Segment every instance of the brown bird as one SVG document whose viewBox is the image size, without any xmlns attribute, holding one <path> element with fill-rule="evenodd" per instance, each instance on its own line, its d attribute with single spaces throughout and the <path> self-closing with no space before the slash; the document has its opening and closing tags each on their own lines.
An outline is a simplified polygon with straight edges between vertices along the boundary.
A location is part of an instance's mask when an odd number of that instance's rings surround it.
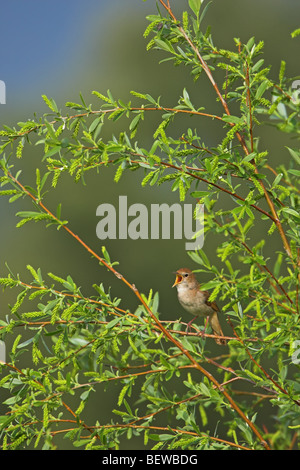
<svg viewBox="0 0 300 470">
<path fill-rule="evenodd" d="M 199 316 L 206 316 L 212 328 L 213 332 L 218 338 L 215 339 L 216 343 L 220 345 L 226 345 L 226 340 L 218 337 L 224 336 L 219 322 L 218 315 L 219 310 L 216 302 L 209 302 L 208 299 L 211 294 L 207 291 L 202 291 L 198 282 L 193 272 L 187 268 L 181 268 L 175 272 L 176 276 L 176 280 L 172 287 L 176 286 L 178 295 L 178 300 L 185 310 L 195 316 L 188 324 L 188 329 L 192 322 Z"/>
</svg>

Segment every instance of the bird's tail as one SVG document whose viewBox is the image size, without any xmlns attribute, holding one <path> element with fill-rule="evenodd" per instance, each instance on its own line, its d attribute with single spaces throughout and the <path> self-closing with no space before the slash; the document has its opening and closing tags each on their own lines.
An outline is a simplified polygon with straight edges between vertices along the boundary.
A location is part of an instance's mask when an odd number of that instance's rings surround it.
<svg viewBox="0 0 300 470">
<path fill-rule="evenodd" d="M 215 339 L 216 343 L 220 345 L 226 345 L 226 341 L 225 338 L 220 338 L 223 337 L 224 337 L 224 335 L 219 321 L 217 312 L 215 310 L 213 314 L 209 316 L 209 322 L 213 330 L 214 335 L 218 336 L 219 337 Z"/>
</svg>

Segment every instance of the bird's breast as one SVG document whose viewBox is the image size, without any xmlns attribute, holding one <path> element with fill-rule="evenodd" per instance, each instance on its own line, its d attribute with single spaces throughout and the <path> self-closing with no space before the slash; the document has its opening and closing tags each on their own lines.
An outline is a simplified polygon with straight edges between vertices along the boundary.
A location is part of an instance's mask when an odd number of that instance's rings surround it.
<svg viewBox="0 0 300 470">
<path fill-rule="evenodd" d="M 204 295 L 198 290 L 186 288 L 179 285 L 178 288 L 178 299 L 183 308 L 187 311 L 193 315 L 198 316 L 203 316 L 210 315 L 213 311 L 211 307 L 206 304 L 206 299 Z"/>
</svg>

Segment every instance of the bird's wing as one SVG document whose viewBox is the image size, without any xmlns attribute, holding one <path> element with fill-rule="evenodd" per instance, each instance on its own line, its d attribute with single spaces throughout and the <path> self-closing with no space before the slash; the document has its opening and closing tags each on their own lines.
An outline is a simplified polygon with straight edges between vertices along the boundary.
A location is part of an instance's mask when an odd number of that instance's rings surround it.
<svg viewBox="0 0 300 470">
<path fill-rule="evenodd" d="M 205 303 L 213 309 L 214 311 L 219 312 L 219 309 L 215 301 L 212 302 L 208 301 L 209 295 L 210 297 L 210 292 L 208 291 L 203 291 L 203 293 L 205 297 Z"/>
</svg>

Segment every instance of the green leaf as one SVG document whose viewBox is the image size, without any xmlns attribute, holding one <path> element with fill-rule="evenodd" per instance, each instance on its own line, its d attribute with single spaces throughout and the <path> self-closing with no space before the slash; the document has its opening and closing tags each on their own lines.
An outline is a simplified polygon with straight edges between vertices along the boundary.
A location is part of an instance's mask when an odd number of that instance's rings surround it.
<svg viewBox="0 0 300 470">
<path fill-rule="evenodd" d="M 27 211 L 22 211 L 15 214 L 17 215 L 17 216 L 25 218 L 34 219 L 41 219 L 48 218 L 53 219 L 53 217 L 48 214 L 45 214 L 41 212 Z"/>
<path fill-rule="evenodd" d="M 88 442 L 89 442 L 92 440 L 82 439 L 80 440 L 73 441 L 74 448 L 75 447 L 79 447 L 86 446 Z"/>
<path fill-rule="evenodd" d="M 264 63 L 264 59 L 260 59 L 259 61 L 254 64 L 252 68 L 252 72 L 256 72 L 263 64 Z"/>
<path fill-rule="evenodd" d="M 155 38 L 155 42 L 156 44 L 159 48 L 168 52 L 175 53 L 174 49 L 171 43 L 167 40 L 163 40 Z"/>
<path fill-rule="evenodd" d="M 299 28 L 295 30 L 291 33 L 291 37 L 294 38 L 300 35 L 300 28 Z"/>
<path fill-rule="evenodd" d="M 202 394 L 209 397 L 211 396 L 211 393 L 207 386 L 202 382 L 199 383 L 199 387 L 200 389 Z"/>
<path fill-rule="evenodd" d="M 197 198 L 201 198 L 208 195 L 209 194 L 211 194 L 207 191 L 194 191 L 190 193 L 191 196 Z"/>
<path fill-rule="evenodd" d="M 56 104 L 54 100 L 53 99 L 49 99 L 46 95 L 42 95 L 42 97 L 44 101 L 47 105 L 52 111 L 57 113 L 58 111 L 57 105 Z"/>
<path fill-rule="evenodd" d="M 155 434 L 149 434 L 149 439 L 156 441 L 160 441 L 160 436 Z"/>
<path fill-rule="evenodd" d="M 48 131 L 49 135 L 53 141 L 58 142 L 58 141 L 57 137 L 55 133 L 55 130 L 52 124 L 50 124 L 46 119 L 45 122 L 44 120 L 45 124 L 45 125 Z"/>
<path fill-rule="evenodd" d="M 43 160 L 54 155 L 60 151 L 61 150 L 61 146 L 59 145 L 60 146 L 55 146 L 53 147 L 48 151 L 44 154 L 43 159 Z"/>
<path fill-rule="evenodd" d="M 289 208 L 283 208 L 282 211 L 283 212 L 287 213 L 294 216 L 298 218 L 300 218 L 300 216 L 299 212 L 296 211 L 296 210 Z"/>
<path fill-rule="evenodd" d="M 129 126 L 129 129 L 132 131 L 136 128 L 142 116 L 142 114 L 140 113 L 138 114 L 137 114 L 131 122 Z"/>
<path fill-rule="evenodd" d="M 113 103 L 115 105 L 117 105 L 117 103 L 114 99 L 110 90 L 108 88 L 107 93 L 107 94 L 112 104 Z"/>
<path fill-rule="evenodd" d="M 256 93 L 255 98 L 257 99 L 261 98 L 264 93 L 265 93 L 266 89 L 270 86 L 270 82 L 268 80 L 264 80 L 260 85 L 257 90 Z"/>
<path fill-rule="evenodd" d="M 195 109 L 190 100 L 189 94 L 188 93 L 186 89 L 187 88 L 184 88 L 183 93 L 183 100 L 187 107 L 193 110 Z"/>
<path fill-rule="evenodd" d="M 292 149 L 288 147 L 286 147 L 290 153 L 292 157 L 296 162 L 296 163 L 300 165 L 300 152 L 294 149 Z"/>
<path fill-rule="evenodd" d="M 35 336 L 34 336 L 29 339 L 20 344 L 18 344 L 17 349 L 20 349 L 25 347 L 32 343 L 35 339 Z"/>
<path fill-rule="evenodd" d="M 283 60 L 281 60 L 281 64 L 280 68 L 279 77 L 280 85 L 281 85 L 283 80 L 286 67 L 286 62 Z"/>
<path fill-rule="evenodd" d="M 159 438 L 161 441 L 165 441 L 169 440 L 174 439 L 174 435 L 168 434 L 161 434 L 160 433 Z"/>
<path fill-rule="evenodd" d="M 197 253 L 199 258 L 198 259 L 199 264 L 201 264 L 205 266 L 210 268 L 211 266 L 208 258 L 205 253 L 202 249 L 199 249 Z"/>
<path fill-rule="evenodd" d="M 106 325 L 106 328 L 109 329 L 113 328 L 118 323 L 121 321 L 121 318 L 117 317 L 118 318 L 115 318 Z"/>
<path fill-rule="evenodd" d="M 151 308 L 153 314 L 156 314 L 158 309 L 159 303 L 159 294 L 160 293 L 156 292 L 153 299 L 152 303 Z"/>
<path fill-rule="evenodd" d="M 222 118 L 223 121 L 235 124 L 239 124 L 243 122 L 243 118 L 241 118 L 237 116 L 229 115 L 223 115 Z"/>
<path fill-rule="evenodd" d="M 101 122 L 102 118 L 101 116 L 100 116 L 96 118 L 91 124 L 89 128 L 89 132 L 92 133 L 97 127 L 100 122 Z"/>
<path fill-rule="evenodd" d="M 191 9 L 197 17 L 199 16 L 200 8 L 201 8 L 202 0 L 189 0 L 189 5 Z"/>
<path fill-rule="evenodd" d="M 111 100 L 104 95 L 97 91 L 92 91 L 92 94 L 96 96 L 102 100 L 108 103 L 111 103 Z"/>
<path fill-rule="evenodd" d="M 37 271 L 29 264 L 26 266 L 28 270 L 29 270 L 33 277 L 38 283 L 42 284 L 43 282 L 40 268 L 39 267 Z"/>
</svg>

